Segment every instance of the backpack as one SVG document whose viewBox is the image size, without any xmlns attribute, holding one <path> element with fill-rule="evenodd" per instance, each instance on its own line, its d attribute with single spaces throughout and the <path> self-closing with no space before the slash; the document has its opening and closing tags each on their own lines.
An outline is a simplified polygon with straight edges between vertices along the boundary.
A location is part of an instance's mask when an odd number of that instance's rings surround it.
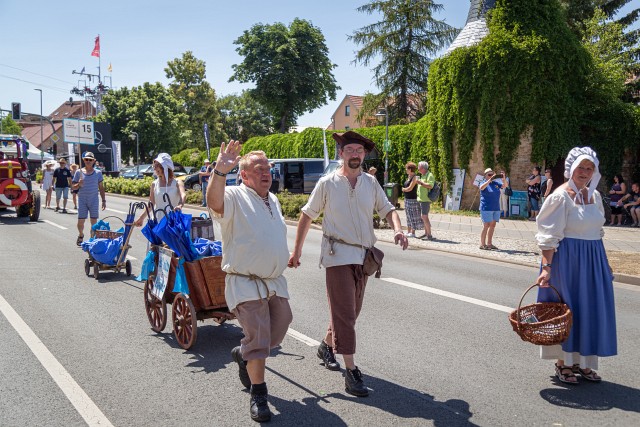
<svg viewBox="0 0 640 427">
<path fill-rule="evenodd" d="M 441 188 L 440 183 L 436 182 L 435 181 L 433 186 L 429 191 L 427 196 L 430 201 L 433 202 L 437 201 L 439 197 L 441 192 Z"/>
</svg>

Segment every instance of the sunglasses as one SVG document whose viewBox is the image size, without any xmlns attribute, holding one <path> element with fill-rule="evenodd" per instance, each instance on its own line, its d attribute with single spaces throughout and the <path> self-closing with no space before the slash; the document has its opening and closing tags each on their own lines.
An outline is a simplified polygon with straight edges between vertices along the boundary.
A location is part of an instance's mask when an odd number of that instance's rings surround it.
<svg viewBox="0 0 640 427">
<path fill-rule="evenodd" d="M 82 160 L 86 162 L 92 162 L 96 160 L 94 159 L 86 158 Z"/>
</svg>

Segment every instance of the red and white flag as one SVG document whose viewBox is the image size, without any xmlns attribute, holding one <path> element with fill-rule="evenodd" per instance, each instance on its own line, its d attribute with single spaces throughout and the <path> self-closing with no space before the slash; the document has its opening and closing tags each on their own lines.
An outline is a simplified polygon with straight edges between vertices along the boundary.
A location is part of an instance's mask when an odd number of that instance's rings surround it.
<svg viewBox="0 0 640 427">
<path fill-rule="evenodd" d="M 91 56 L 100 57 L 100 38 L 98 35 L 95 39 L 95 45 L 93 50 L 91 54 Z"/>
</svg>

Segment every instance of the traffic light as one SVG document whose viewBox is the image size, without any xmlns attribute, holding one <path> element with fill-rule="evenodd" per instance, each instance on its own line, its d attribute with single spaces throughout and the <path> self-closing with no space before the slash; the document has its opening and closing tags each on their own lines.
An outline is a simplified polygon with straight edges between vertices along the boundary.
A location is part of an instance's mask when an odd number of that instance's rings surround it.
<svg viewBox="0 0 640 427">
<path fill-rule="evenodd" d="M 11 106 L 12 114 L 12 119 L 15 120 L 20 120 L 21 118 L 21 104 L 16 102 L 13 102 Z"/>
<path fill-rule="evenodd" d="M 53 154 L 53 147 L 49 147 L 47 151 L 48 151 L 49 154 Z"/>
</svg>

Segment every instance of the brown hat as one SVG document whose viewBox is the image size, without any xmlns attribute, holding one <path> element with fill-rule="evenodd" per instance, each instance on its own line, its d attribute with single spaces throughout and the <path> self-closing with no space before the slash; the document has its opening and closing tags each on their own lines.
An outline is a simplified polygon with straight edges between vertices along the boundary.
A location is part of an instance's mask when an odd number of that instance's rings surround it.
<svg viewBox="0 0 640 427">
<path fill-rule="evenodd" d="M 353 131 L 349 131 L 342 133 L 333 133 L 332 135 L 335 140 L 341 148 L 349 144 L 359 144 L 363 146 L 368 152 L 372 151 L 375 147 L 374 142 L 367 138 Z"/>
</svg>

